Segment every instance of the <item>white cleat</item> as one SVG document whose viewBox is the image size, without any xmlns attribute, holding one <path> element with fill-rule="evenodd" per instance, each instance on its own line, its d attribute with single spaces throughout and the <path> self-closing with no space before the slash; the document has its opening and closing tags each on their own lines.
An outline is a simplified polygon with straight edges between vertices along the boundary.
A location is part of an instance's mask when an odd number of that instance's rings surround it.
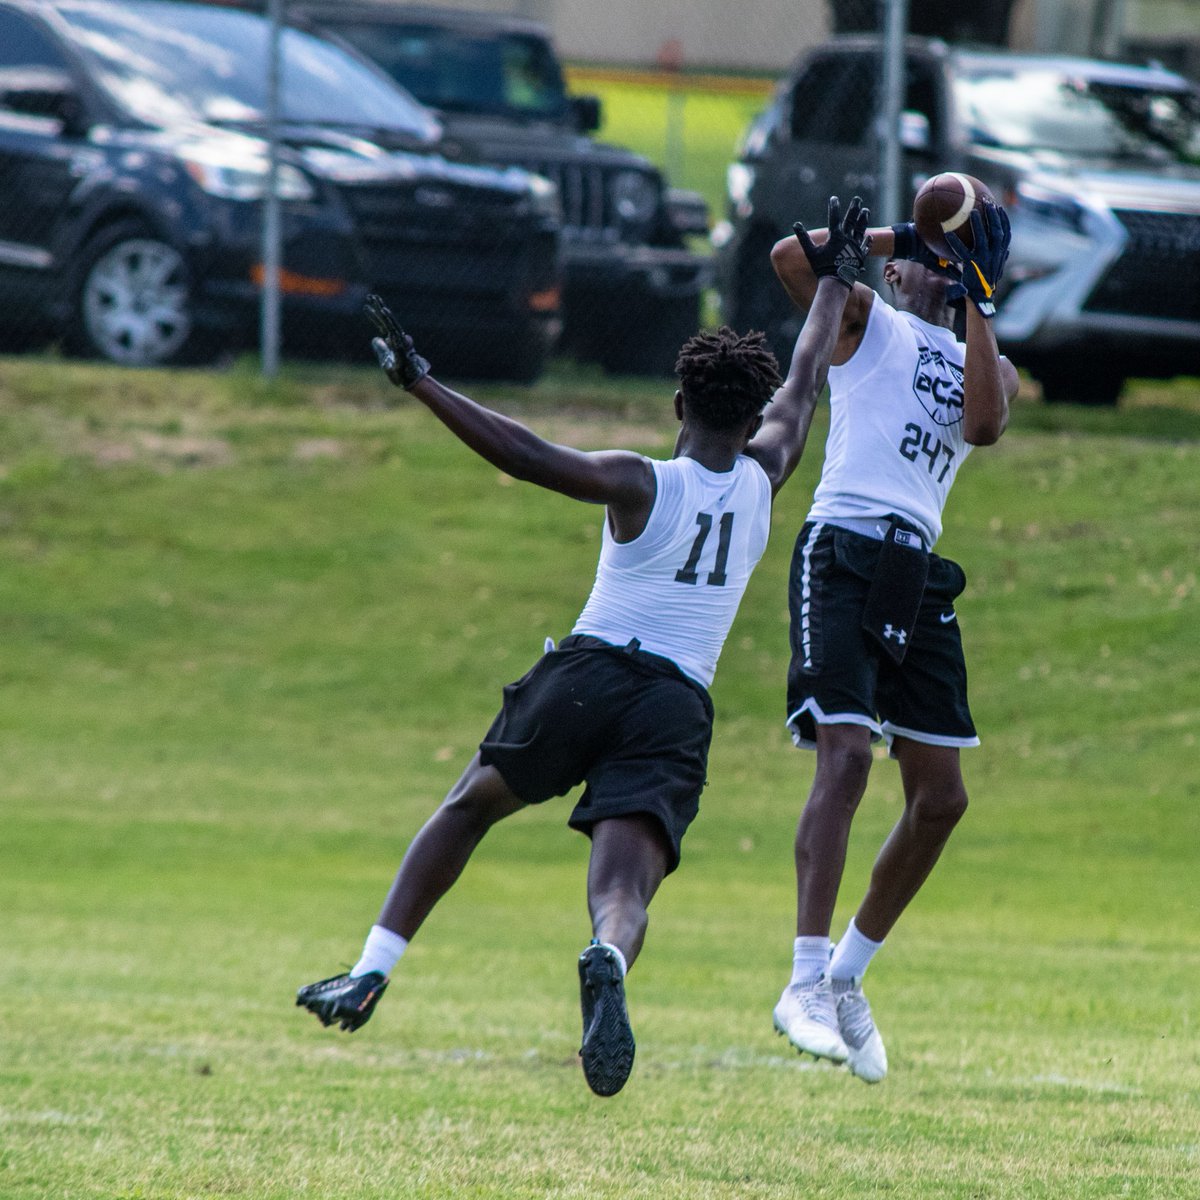
<svg viewBox="0 0 1200 1200">
<path fill-rule="evenodd" d="M 779 1033 L 786 1036 L 791 1044 L 800 1052 L 840 1063 L 847 1061 L 850 1052 L 839 1031 L 837 1011 L 829 979 L 823 975 L 810 983 L 789 985 L 783 992 L 774 1010 L 774 1025 Z"/>
<path fill-rule="evenodd" d="M 850 1072 L 867 1083 L 877 1083 L 884 1079 L 888 1070 L 886 1051 L 873 1019 L 870 1006 L 861 988 L 861 979 L 831 981 L 840 1033 L 848 1049 L 848 1065 Z"/>
</svg>

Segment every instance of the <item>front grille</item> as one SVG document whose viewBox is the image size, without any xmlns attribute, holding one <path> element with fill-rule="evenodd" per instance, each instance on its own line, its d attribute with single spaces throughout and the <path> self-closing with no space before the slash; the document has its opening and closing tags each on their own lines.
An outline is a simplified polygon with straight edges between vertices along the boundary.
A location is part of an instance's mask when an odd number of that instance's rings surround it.
<svg viewBox="0 0 1200 1200">
<path fill-rule="evenodd" d="M 559 192 L 562 209 L 564 230 L 567 236 L 617 238 L 617 223 L 608 203 L 604 168 L 600 165 L 566 162 L 528 161 L 517 164 L 527 171 L 543 176 L 555 184 Z"/>
<path fill-rule="evenodd" d="M 556 278 L 557 251 L 554 233 L 513 213 L 522 197 L 455 188 L 435 183 L 405 188 L 388 185 L 342 185 L 339 190 L 351 214 L 363 260 L 363 272 L 372 285 L 387 291 L 402 288 L 421 295 L 423 305 L 450 299 L 464 302 L 473 297 L 492 303 L 518 303 L 522 294 L 552 286 Z"/>
<path fill-rule="evenodd" d="M 445 244 L 468 237 L 484 243 L 497 226 L 512 227 L 515 211 L 524 197 L 502 193 L 490 193 L 477 189 L 464 189 L 438 182 L 402 187 L 394 185 L 340 185 L 339 191 L 351 214 L 360 237 L 367 240 L 400 241 L 430 244 Z"/>
<path fill-rule="evenodd" d="M 1183 321 L 1200 321 L 1200 215 L 1119 209 L 1114 213 L 1128 231 L 1129 239 L 1122 254 L 1095 288 L 1084 306 L 1087 311 Z"/>
</svg>

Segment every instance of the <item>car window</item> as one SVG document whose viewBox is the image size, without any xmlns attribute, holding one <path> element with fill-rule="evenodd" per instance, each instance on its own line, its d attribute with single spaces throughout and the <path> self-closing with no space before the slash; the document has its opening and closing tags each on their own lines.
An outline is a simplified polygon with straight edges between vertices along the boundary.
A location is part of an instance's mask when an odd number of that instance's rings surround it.
<svg viewBox="0 0 1200 1200">
<path fill-rule="evenodd" d="M 1038 150 L 1085 158 L 1144 159 L 1150 162 L 1195 159 L 1200 153 L 1200 108 L 1193 93 L 1089 80 L 1048 69 L 1020 70 L 991 69 L 960 76 L 954 90 L 972 141 L 1013 150 Z"/>
<path fill-rule="evenodd" d="M 875 95 L 874 69 L 878 60 L 861 55 L 820 58 L 811 64 L 798 80 L 793 91 L 791 130 L 794 140 L 841 145 L 860 145 L 868 140 L 874 113 Z"/>
<path fill-rule="evenodd" d="M 267 104 L 268 22 L 260 15 L 247 11 L 145 0 L 122 3 L 65 3 L 59 9 L 69 32 L 101 84 L 133 115 L 155 126 L 172 119 L 251 124 L 264 120 Z M 437 125 L 429 112 L 384 78 L 330 42 L 292 27 L 282 32 L 281 108 L 284 119 L 291 122 L 395 130 L 427 141 L 437 136 Z"/>
<path fill-rule="evenodd" d="M 551 48 L 540 38 L 517 34 L 483 34 L 426 24 L 404 24 L 338 21 L 334 19 L 323 23 L 378 64 L 423 103 L 449 111 L 484 112 L 555 118 L 565 112 L 567 101 L 560 68 Z"/>
<path fill-rule="evenodd" d="M 21 14 L 0 10 L 0 72 L 7 68 L 48 68 L 62 70 L 68 66 L 64 55 L 48 34 Z"/>
</svg>

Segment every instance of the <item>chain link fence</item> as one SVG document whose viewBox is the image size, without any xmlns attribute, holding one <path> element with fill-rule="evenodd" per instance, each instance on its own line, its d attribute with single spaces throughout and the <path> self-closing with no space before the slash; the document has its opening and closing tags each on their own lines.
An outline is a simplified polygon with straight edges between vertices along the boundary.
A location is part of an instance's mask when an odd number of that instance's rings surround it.
<svg viewBox="0 0 1200 1200">
<path fill-rule="evenodd" d="M 268 371 L 277 324 L 284 356 L 363 357 L 367 341 L 359 310 L 368 290 L 381 291 L 430 357 L 459 374 L 535 380 L 553 355 L 616 371 L 670 374 L 678 345 L 702 322 L 764 328 L 785 354 L 798 324 L 769 270 L 769 246 L 798 220 L 821 226 L 828 194 L 863 195 L 880 223 L 903 218 L 915 187 L 952 144 L 946 87 L 933 58 L 901 54 L 904 32 L 1003 45 L 1038 22 L 1032 0 L 985 0 L 970 6 L 934 0 L 800 0 L 793 17 L 751 2 L 732 11 L 682 6 L 679 29 L 670 24 L 671 3 L 619 22 L 625 41 L 581 42 L 554 0 L 519 4 L 471 2 L 414 10 L 402 4 L 287 0 L 251 5 L 162 0 L 63 1 L 53 22 L 38 9 L 0 0 L 0 353 L 57 345 L 70 353 L 135 364 L 211 361 L 258 350 L 266 329 Z M 771 36 L 744 39 L 773 60 L 754 70 L 731 50 L 723 65 L 719 21 L 747 26 L 771 20 Z M 277 141 L 271 142 L 271 16 L 281 18 Z M 563 30 L 579 52 L 606 56 L 608 62 L 560 62 L 552 35 Z M 1115 8 L 1094 0 L 1087 20 L 1107 30 Z M 278 284 L 278 320 L 262 298 L 273 278 Z M 828 36 L 839 35 L 844 53 L 826 54 Z"/>
</svg>

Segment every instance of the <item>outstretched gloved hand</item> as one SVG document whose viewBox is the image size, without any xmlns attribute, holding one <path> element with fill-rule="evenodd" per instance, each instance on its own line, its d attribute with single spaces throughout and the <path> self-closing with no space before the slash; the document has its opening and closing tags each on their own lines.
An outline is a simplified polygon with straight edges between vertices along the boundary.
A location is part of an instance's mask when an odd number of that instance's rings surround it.
<svg viewBox="0 0 1200 1200">
<path fill-rule="evenodd" d="M 993 202 L 984 201 L 984 216 L 977 210 L 972 211 L 970 218 L 974 248 L 968 249 L 958 236 L 950 232 L 945 235 L 947 243 L 963 263 L 963 283 L 967 294 L 983 317 L 990 318 L 996 313 L 993 294 L 1001 278 L 1008 255 L 1011 239 L 1011 231 L 1009 219 L 1004 209 Z"/>
<path fill-rule="evenodd" d="M 415 350 L 412 338 L 401 328 L 391 311 L 379 295 L 370 294 L 364 305 L 364 312 L 380 333 L 373 338 L 371 343 L 381 366 L 393 384 L 408 390 L 430 373 L 431 367 L 429 362 Z"/>
<path fill-rule="evenodd" d="M 830 196 L 828 203 L 828 239 L 821 245 L 815 245 L 803 224 L 797 221 L 793 226 L 793 231 L 817 277 L 836 277 L 848 287 L 852 287 L 861 273 L 870 248 L 871 239 L 866 230 L 870 213 L 863 205 L 861 198 L 855 196 L 848 206 L 845 217 L 841 217 L 840 203 L 837 196 Z"/>
</svg>

